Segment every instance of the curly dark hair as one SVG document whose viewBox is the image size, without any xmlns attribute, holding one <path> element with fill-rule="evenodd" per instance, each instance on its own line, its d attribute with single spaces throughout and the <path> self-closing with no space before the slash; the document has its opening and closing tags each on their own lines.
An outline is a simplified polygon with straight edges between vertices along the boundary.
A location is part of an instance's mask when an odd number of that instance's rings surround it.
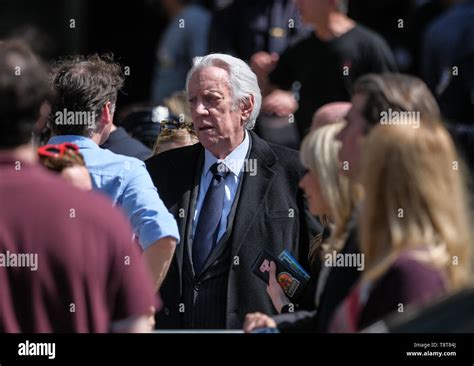
<svg viewBox="0 0 474 366">
<path fill-rule="evenodd" d="M 52 92 L 48 82 L 46 65 L 40 60 L 26 44 L 18 40 L 11 40 L 7 41 L 0 41 L 0 149 L 11 149 L 27 143 L 31 140 L 35 123 L 39 116 L 41 104 L 51 98 Z"/>
<path fill-rule="evenodd" d="M 65 111 L 71 112 L 88 113 L 92 114 L 95 122 L 100 117 L 102 108 L 107 102 L 115 104 L 118 94 L 124 83 L 122 68 L 118 63 L 114 62 L 113 55 L 109 54 L 102 55 L 95 54 L 88 56 L 72 56 L 55 63 L 52 70 L 52 81 L 56 94 L 50 116 L 50 127 L 56 135 L 77 135 L 88 136 L 98 128 L 97 124 L 73 123 L 57 123 L 56 117 Z"/>
</svg>

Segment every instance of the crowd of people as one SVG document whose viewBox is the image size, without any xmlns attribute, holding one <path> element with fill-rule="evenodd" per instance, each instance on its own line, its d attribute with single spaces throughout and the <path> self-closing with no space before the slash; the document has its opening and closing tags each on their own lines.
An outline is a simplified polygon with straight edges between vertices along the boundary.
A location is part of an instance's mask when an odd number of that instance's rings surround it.
<svg viewBox="0 0 474 366">
<path fill-rule="evenodd" d="M 350 18 L 346 0 L 316 0 L 236 2 L 211 16 L 204 8 L 187 1 L 162 1 L 172 20 L 165 33 L 153 79 L 153 108 L 138 110 L 152 120 L 154 138 L 140 141 L 117 122 L 116 110 L 125 77 L 122 66 L 110 55 L 70 56 L 48 65 L 24 42 L 13 38 L 0 41 L 0 332 L 147 332 L 156 329 L 238 329 L 247 332 L 359 332 L 391 315 L 425 307 L 472 285 L 472 252 L 470 170 L 469 142 L 472 138 L 472 65 L 460 66 L 454 56 L 430 71 L 430 80 L 401 72 L 400 49 L 380 35 Z M 262 270 L 268 273 L 268 282 L 255 275 L 257 259 L 267 252 L 274 257 Z M 466 0 L 441 17 L 455 18 L 473 10 L 473 1 Z M 455 88 L 464 107 L 459 115 L 445 95 Z M 459 30 L 450 34 L 453 39 L 474 34 L 460 19 Z M 428 41 L 443 21 L 436 20 L 426 33 Z M 466 79 L 459 90 L 457 76 Z M 289 275 L 295 270 L 305 281 Z M 290 265 L 281 256 L 295 260 Z M 465 45 L 474 45 L 474 36 Z"/>
</svg>

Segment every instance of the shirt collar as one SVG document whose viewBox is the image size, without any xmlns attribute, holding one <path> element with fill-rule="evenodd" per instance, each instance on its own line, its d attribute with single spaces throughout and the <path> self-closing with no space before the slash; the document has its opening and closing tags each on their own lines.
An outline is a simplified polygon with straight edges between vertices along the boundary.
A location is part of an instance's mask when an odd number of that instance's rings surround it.
<svg viewBox="0 0 474 366">
<path fill-rule="evenodd" d="M 86 148 L 93 149 L 98 149 L 100 148 L 93 140 L 89 138 L 84 136 L 74 135 L 61 135 L 57 136 L 53 136 L 48 142 L 48 144 L 60 144 L 66 142 L 68 142 L 76 144 L 79 148 L 80 149 Z"/>
<path fill-rule="evenodd" d="M 210 167 L 217 162 L 223 162 L 236 177 L 238 177 L 241 171 L 245 161 L 249 147 L 249 135 L 246 129 L 245 132 L 245 137 L 242 143 L 230 153 L 227 157 L 223 159 L 219 159 L 214 156 L 211 152 L 205 149 L 205 160 L 203 170 L 203 174 L 206 175 L 209 171 Z"/>
</svg>

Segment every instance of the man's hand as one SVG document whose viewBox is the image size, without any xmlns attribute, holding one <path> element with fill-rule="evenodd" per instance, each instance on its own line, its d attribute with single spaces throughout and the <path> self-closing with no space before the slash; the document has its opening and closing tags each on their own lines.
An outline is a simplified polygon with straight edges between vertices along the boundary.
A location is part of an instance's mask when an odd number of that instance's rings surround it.
<svg viewBox="0 0 474 366">
<path fill-rule="evenodd" d="M 276 53 L 269 54 L 269 53 L 261 51 L 256 53 L 251 57 L 250 62 L 250 66 L 256 75 L 263 97 L 271 93 L 271 92 L 276 87 L 272 85 L 269 80 L 269 75 L 275 68 L 279 59 L 279 55 Z"/>
<path fill-rule="evenodd" d="M 259 79 L 262 78 L 266 78 L 275 67 L 279 59 L 279 55 L 276 53 L 269 54 L 269 53 L 262 51 L 256 53 L 251 57 L 250 62 L 250 66 Z"/>
<path fill-rule="evenodd" d="M 263 99 L 262 107 L 262 111 L 268 114 L 275 114 L 280 117 L 284 117 L 294 113 L 298 108 L 298 104 L 291 92 L 285 91 L 280 89 L 276 89 Z"/>
<path fill-rule="evenodd" d="M 168 236 L 160 239 L 155 242 L 146 249 L 143 254 L 146 261 L 149 267 L 152 276 L 153 284 L 155 285 L 155 289 L 158 291 L 168 271 L 171 261 L 173 257 L 176 246 L 176 240 L 172 237 Z"/>
<path fill-rule="evenodd" d="M 269 295 L 276 310 L 280 313 L 283 306 L 289 304 L 290 302 L 283 290 L 276 280 L 276 264 L 271 260 L 270 267 L 269 280 L 269 284 L 267 287 L 267 294 Z"/>
<path fill-rule="evenodd" d="M 154 315 L 156 310 L 154 306 L 150 306 L 147 313 L 140 316 L 129 317 L 129 318 L 118 321 L 113 322 L 111 325 L 111 332 L 118 333 L 148 333 L 154 330 L 155 322 Z"/>
<path fill-rule="evenodd" d="M 276 322 L 270 317 L 262 313 L 251 313 L 247 314 L 244 323 L 243 328 L 244 332 L 249 333 L 258 328 L 277 328 Z"/>
</svg>

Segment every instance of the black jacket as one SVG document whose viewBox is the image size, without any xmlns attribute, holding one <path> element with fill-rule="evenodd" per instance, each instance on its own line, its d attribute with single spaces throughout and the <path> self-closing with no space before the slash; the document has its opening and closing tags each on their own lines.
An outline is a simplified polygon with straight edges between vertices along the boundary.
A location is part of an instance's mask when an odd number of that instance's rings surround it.
<svg viewBox="0 0 474 366">
<path fill-rule="evenodd" d="M 101 147 L 109 150 L 117 154 L 119 154 L 137 158 L 138 159 L 143 161 L 144 160 L 151 156 L 151 150 L 140 141 L 132 137 L 128 134 L 124 128 L 118 126 L 117 130 L 113 131 L 110 135 L 105 143 Z"/>
<path fill-rule="evenodd" d="M 224 244 L 231 247 L 231 262 L 229 266 L 226 311 L 226 328 L 241 328 L 246 313 L 258 311 L 269 314 L 276 314 L 266 290 L 266 284 L 253 274 L 251 268 L 261 250 L 266 249 L 276 255 L 285 249 L 290 250 L 303 266 L 307 266 L 307 259 L 310 236 L 320 228 L 315 220 L 305 210 L 302 192 L 297 186 L 303 171 L 296 151 L 267 143 L 250 131 L 251 145 L 249 159 L 256 159 L 256 174 L 243 173 L 240 195 L 233 220 L 232 231 Z M 165 306 L 157 318 L 157 328 L 182 328 L 182 289 L 183 254 L 186 243 L 185 229 L 193 216 L 192 210 L 199 184 L 203 161 L 204 148 L 200 143 L 190 146 L 168 151 L 146 161 L 147 168 L 162 199 L 177 220 L 182 240 L 178 245 L 169 271 L 160 291 Z"/>
<path fill-rule="evenodd" d="M 283 333 L 298 332 L 310 332 L 327 333 L 328 329 L 335 311 L 349 293 L 352 288 L 358 280 L 361 273 L 356 267 L 333 267 L 329 274 L 319 301 L 319 305 L 317 310 L 307 311 L 299 311 L 278 315 L 274 317 L 279 330 Z M 351 224 L 349 230 L 349 235 L 344 246 L 341 251 L 342 254 L 348 255 L 360 253 L 358 244 L 356 220 L 354 219 Z"/>
</svg>

